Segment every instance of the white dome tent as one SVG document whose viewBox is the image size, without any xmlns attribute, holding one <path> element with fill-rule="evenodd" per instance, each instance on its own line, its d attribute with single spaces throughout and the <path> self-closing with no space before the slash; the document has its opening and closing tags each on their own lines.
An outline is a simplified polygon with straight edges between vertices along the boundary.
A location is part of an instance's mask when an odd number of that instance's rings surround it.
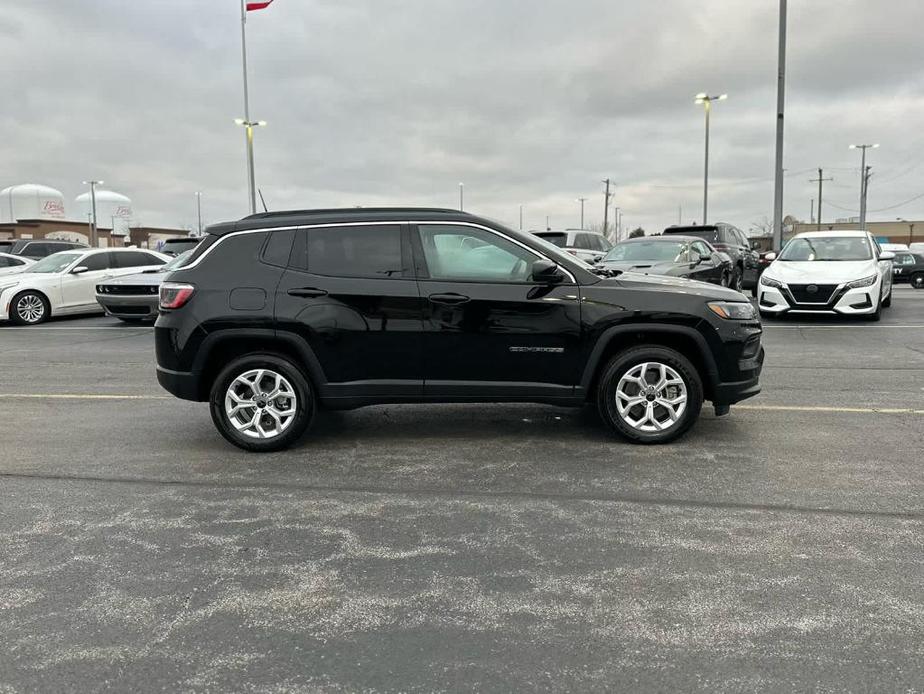
<svg viewBox="0 0 924 694">
<path fill-rule="evenodd" d="M 10 186 L 0 191 L 0 222 L 14 223 L 20 220 L 63 220 L 65 216 L 64 198 L 61 192 L 48 186 L 30 183 Z"/>
</svg>

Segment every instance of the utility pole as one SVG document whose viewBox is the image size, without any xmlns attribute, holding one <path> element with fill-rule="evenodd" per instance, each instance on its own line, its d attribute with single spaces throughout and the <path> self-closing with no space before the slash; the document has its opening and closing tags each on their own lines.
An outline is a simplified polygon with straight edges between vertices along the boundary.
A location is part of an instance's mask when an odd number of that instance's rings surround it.
<svg viewBox="0 0 924 694">
<path fill-rule="evenodd" d="M 785 90 L 786 46 L 787 12 L 787 0 L 780 0 L 779 13 L 778 79 L 777 88 L 776 145 L 773 226 L 773 248 L 778 250 L 782 248 L 783 188 L 784 183 L 783 170 L 784 122 Z"/>
<path fill-rule="evenodd" d="M 850 144 L 849 149 L 861 149 L 861 169 L 860 212 L 860 228 L 866 230 L 866 204 L 868 177 L 868 169 L 866 165 L 866 153 L 867 149 L 874 149 L 879 147 L 879 144 Z"/>
<path fill-rule="evenodd" d="M 523 231 L 522 230 L 523 228 L 523 206 L 521 203 L 519 206 L 519 230 Z"/>
<path fill-rule="evenodd" d="M 682 204 L 678 204 L 678 225 L 682 225 Z"/>
<path fill-rule="evenodd" d="M 549 215 L 546 215 L 546 230 L 549 231 L 551 230 L 550 222 L 550 218 Z"/>
<path fill-rule="evenodd" d="M 866 223 L 867 201 L 869 185 L 869 181 L 871 177 L 871 166 L 865 166 L 863 173 L 861 206 L 860 213 L 860 228 L 864 230 L 867 228 Z"/>
<path fill-rule="evenodd" d="M 818 197 L 817 220 L 817 229 L 821 231 L 822 217 L 822 205 L 823 181 L 833 181 L 833 177 L 825 178 L 823 176 L 823 168 L 818 168 L 818 179 L 811 179 L 810 182 L 818 182 Z"/>
<path fill-rule="evenodd" d="M 580 203 L 581 208 L 580 221 L 580 229 L 584 231 L 584 205 L 587 199 L 584 197 L 580 197 L 576 200 Z M 605 236 L 605 230 L 604 233 Z"/>
<path fill-rule="evenodd" d="M 459 184 L 459 207 L 460 211 L 464 211 L 464 185 L 461 181 Z"/>
<path fill-rule="evenodd" d="M 815 201 L 813 197 L 811 200 L 810 222 L 810 223 L 814 223 L 815 219 L 814 218 L 814 205 Z"/>
<path fill-rule="evenodd" d="M 197 206 L 197 223 L 198 235 L 202 235 L 202 228 L 201 205 L 201 192 L 196 192 Z"/>
<path fill-rule="evenodd" d="M 605 184 L 604 216 L 603 227 L 603 233 L 605 237 L 608 232 L 608 214 L 610 195 L 610 177 L 603 180 Z"/>
<path fill-rule="evenodd" d="M 620 239 L 621 235 L 620 218 L 621 212 L 619 206 L 613 206 L 614 214 L 614 239 L 617 243 Z"/>
</svg>

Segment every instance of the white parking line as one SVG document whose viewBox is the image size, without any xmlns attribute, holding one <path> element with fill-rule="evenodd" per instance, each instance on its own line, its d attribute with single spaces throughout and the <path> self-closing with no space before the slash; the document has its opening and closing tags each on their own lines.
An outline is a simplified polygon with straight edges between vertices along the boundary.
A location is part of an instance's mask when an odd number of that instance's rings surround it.
<svg viewBox="0 0 924 694">
<path fill-rule="evenodd" d="M 733 405 L 733 410 L 768 411 L 817 412 L 848 413 L 883 414 L 905 414 L 924 415 L 924 409 L 904 408 L 836 407 L 832 406 L 766 405 Z"/>
<path fill-rule="evenodd" d="M 142 331 L 152 331 L 154 326 L 59 326 L 0 326 L 0 332 L 19 330 L 38 331 L 52 331 L 95 330 Z"/>
<path fill-rule="evenodd" d="M 763 330 L 780 329 L 826 329 L 830 330 L 839 329 L 879 329 L 883 328 L 894 329 L 903 329 L 924 330 L 924 324 L 895 325 L 869 324 L 865 325 L 859 324 L 841 324 L 835 325 L 813 324 L 777 325 L 763 325 Z"/>
<path fill-rule="evenodd" d="M 0 394 L 0 399 L 49 399 L 72 400 L 161 400 L 174 399 L 170 396 L 150 395 L 108 394 L 70 394 L 68 393 L 56 394 L 12 393 L 7 394 Z"/>
</svg>

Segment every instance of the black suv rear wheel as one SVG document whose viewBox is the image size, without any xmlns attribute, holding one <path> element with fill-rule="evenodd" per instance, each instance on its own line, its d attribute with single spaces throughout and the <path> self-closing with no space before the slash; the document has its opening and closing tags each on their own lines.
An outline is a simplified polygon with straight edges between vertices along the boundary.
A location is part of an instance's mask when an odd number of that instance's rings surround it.
<svg viewBox="0 0 924 694">
<path fill-rule="evenodd" d="M 210 395 L 210 408 L 213 421 L 221 434 L 232 444 L 248 451 L 261 452 L 277 451 L 288 447 L 300 438 L 311 423 L 316 409 L 314 392 L 309 381 L 295 365 L 287 359 L 273 354 L 256 353 L 235 359 L 215 378 Z"/>
<path fill-rule="evenodd" d="M 666 443 L 675 439 L 688 430 L 698 417 L 703 402 L 703 386 L 697 370 L 683 355 L 672 349 L 655 345 L 644 345 L 629 349 L 614 356 L 605 367 L 598 385 L 598 409 L 605 422 L 621 436 L 635 443 L 648 444 Z"/>
</svg>

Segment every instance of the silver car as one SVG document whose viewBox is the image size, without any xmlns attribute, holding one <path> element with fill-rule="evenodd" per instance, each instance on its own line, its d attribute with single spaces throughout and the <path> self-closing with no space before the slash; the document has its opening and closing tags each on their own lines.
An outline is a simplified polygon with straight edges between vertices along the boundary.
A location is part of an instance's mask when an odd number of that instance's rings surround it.
<svg viewBox="0 0 924 694">
<path fill-rule="evenodd" d="M 177 256 L 161 267 L 112 280 L 96 286 L 96 300 L 103 308 L 107 314 L 127 322 L 153 321 L 157 318 L 159 302 L 159 290 L 164 277 L 172 270 L 181 267 L 195 250 L 190 249 Z"/>
</svg>

